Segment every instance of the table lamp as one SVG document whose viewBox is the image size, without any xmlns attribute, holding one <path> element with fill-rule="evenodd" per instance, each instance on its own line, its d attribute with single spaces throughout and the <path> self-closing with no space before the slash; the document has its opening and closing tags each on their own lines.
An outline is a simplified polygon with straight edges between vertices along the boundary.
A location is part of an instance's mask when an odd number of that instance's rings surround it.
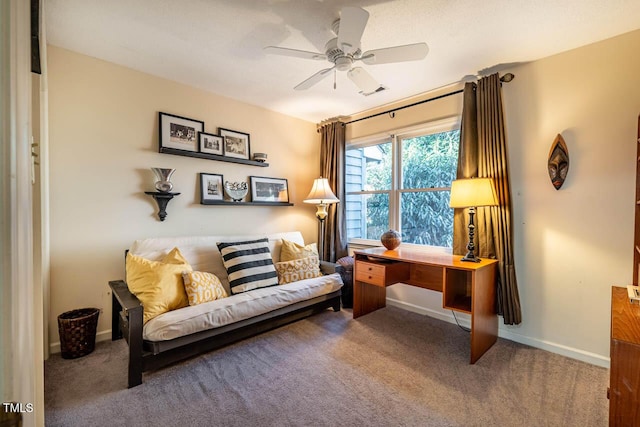
<svg viewBox="0 0 640 427">
<path fill-rule="evenodd" d="M 475 208 L 482 206 L 494 206 L 498 204 L 493 182 L 491 178 L 472 178 L 468 179 L 460 179 L 452 181 L 450 196 L 450 208 L 469 208 L 469 242 L 467 246 L 468 252 L 460 261 L 477 262 L 481 262 L 480 258 L 475 256 L 474 251 L 474 241 L 475 227 L 474 222 Z"/>
<path fill-rule="evenodd" d="M 323 257 L 324 235 L 324 221 L 328 213 L 327 210 L 327 205 L 332 204 L 339 203 L 339 200 L 332 191 L 327 179 L 321 177 L 314 180 L 314 181 L 311 191 L 303 202 L 305 203 L 316 204 L 317 208 L 316 215 L 320 223 L 319 252 L 321 261 Z"/>
</svg>

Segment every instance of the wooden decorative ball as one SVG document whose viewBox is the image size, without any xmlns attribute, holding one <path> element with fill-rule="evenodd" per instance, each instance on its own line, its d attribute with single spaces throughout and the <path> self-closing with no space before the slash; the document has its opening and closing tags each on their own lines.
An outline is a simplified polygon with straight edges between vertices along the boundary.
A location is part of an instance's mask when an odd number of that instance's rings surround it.
<svg viewBox="0 0 640 427">
<path fill-rule="evenodd" d="M 381 239 L 382 244 L 389 250 L 392 250 L 398 247 L 401 243 L 401 237 L 400 233 L 394 230 L 390 230 L 382 234 Z"/>
</svg>

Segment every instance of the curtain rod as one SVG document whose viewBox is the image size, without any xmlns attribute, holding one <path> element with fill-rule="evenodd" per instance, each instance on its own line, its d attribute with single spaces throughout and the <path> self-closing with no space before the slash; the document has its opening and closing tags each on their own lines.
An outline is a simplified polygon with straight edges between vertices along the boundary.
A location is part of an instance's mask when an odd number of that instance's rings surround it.
<svg viewBox="0 0 640 427">
<path fill-rule="evenodd" d="M 391 114 L 393 119 L 393 114 L 397 111 L 433 101 L 454 95 L 461 93 L 465 90 L 461 89 L 420 101 L 407 105 L 374 114 L 361 118 L 343 123 L 343 126 L 376 117 L 382 115 L 387 114 Z M 515 76 L 511 73 L 508 73 L 503 76 L 500 79 L 501 82 L 509 82 L 513 80 Z"/>
<path fill-rule="evenodd" d="M 381 115 L 388 114 L 392 114 L 397 111 L 433 101 L 457 94 L 462 93 L 463 89 L 455 91 L 424 100 L 420 101 L 407 105 L 399 107 L 389 110 L 370 115 L 365 117 L 354 120 L 349 121 L 344 123 L 343 125 L 346 125 L 376 117 Z"/>
</svg>

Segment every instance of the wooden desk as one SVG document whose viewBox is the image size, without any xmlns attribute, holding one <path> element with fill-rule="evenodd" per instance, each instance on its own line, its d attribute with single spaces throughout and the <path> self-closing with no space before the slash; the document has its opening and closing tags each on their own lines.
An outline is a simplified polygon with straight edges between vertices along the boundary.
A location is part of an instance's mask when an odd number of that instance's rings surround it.
<svg viewBox="0 0 640 427">
<path fill-rule="evenodd" d="M 353 313 L 354 319 L 386 306 L 386 287 L 397 283 L 401 283 L 442 292 L 443 296 L 443 308 L 471 314 L 471 341 L 470 364 L 474 363 L 497 341 L 498 319 L 495 308 L 497 260 L 483 259 L 481 263 L 461 262 L 461 256 L 429 253 L 421 250 L 399 248 L 391 251 L 381 248 L 354 251 L 354 296 Z"/>
<path fill-rule="evenodd" d="M 638 361 L 640 357 L 640 305 L 630 303 L 626 288 L 612 286 L 611 313 L 610 379 L 610 387 L 608 391 L 610 402 L 609 425 L 631 427 L 640 426 L 640 365 Z"/>
</svg>

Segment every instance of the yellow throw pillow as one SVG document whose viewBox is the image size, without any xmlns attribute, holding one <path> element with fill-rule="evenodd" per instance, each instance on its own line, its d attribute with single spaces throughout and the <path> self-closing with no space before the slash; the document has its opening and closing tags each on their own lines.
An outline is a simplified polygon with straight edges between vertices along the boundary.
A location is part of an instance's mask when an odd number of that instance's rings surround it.
<svg viewBox="0 0 640 427">
<path fill-rule="evenodd" d="M 321 277 L 322 275 L 319 268 L 318 256 L 309 256 L 311 257 L 275 263 L 276 270 L 278 274 L 278 281 L 280 285 L 306 279 Z"/>
<path fill-rule="evenodd" d="M 312 243 L 308 245 L 304 246 L 298 244 L 294 242 L 289 241 L 282 239 L 282 245 L 280 255 L 280 261 L 282 262 L 305 258 L 309 257 L 314 256 L 318 257 L 318 251 L 316 243 Z"/>
<path fill-rule="evenodd" d="M 211 273 L 195 271 L 194 272 L 186 271 L 182 274 L 185 290 L 187 294 L 189 303 L 192 306 L 218 299 L 225 298 L 228 296 L 218 277 Z"/>
<path fill-rule="evenodd" d="M 188 262 L 177 247 L 174 247 L 168 254 L 164 256 L 161 262 L 169 264 L 188 264 Z"/>
<path fill-rule="evenodd" d="M 143 319 L 144 323 L 161 314 L 169 311 L 188 306 L 188 301 L 182 278 L 182 271 L 192 271 L 191 267 L 176 247 L 160 261 L 153 261 L 128 253 L 126 261 L 126 279 L 129 289 L 142 303 L 144 310 Z"/>
</svg>

